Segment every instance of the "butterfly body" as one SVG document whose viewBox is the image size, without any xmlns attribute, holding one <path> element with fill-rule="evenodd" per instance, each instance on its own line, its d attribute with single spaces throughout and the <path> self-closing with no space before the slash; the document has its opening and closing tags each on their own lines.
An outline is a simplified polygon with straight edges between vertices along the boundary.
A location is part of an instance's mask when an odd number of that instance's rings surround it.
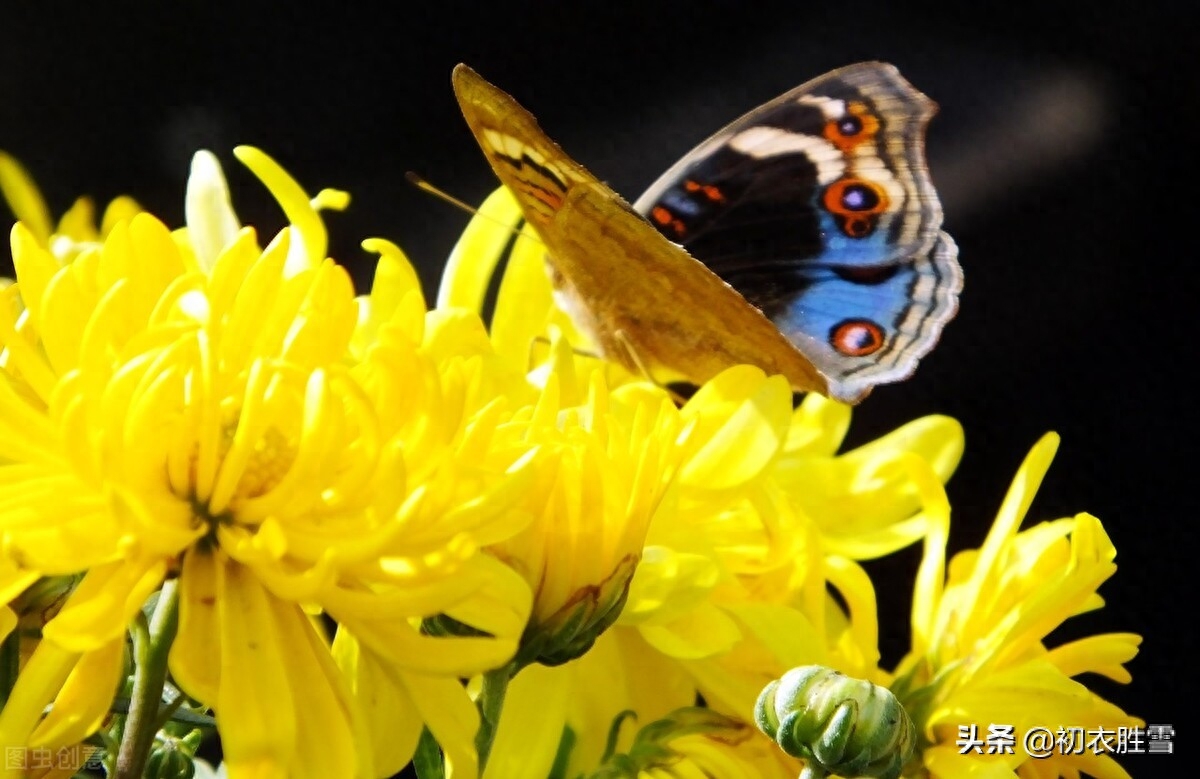
<svg viewBox="0 0 1200 779">
<path fill-rule="evenodd" d="M 953 242 L 940 230 L 941 208 L 929 182 L 919 143 L 933 106 L 888 66 L 870 63 L 837 71 L 787 93 L 724 128 L 669 170 L 633 207 L 569 157 L 539 129 L 535 119 L 510 97 L 462 65 L 455 69 L 454 85 L 463 113 L 497 175 L 515 193 L 526 216 L 547 247 L 549 268 L 560 304 L 606 356 L 633 369 L 651 370 L 658 380 L 684 379 L 700 384 L 733 364 L 750 363 L 787 377 L 794 387 L 857 403 L 875 384 L 904 378 L 936 340 L 942 325 L 953 315 L 961 282 Z"/>
</svg>

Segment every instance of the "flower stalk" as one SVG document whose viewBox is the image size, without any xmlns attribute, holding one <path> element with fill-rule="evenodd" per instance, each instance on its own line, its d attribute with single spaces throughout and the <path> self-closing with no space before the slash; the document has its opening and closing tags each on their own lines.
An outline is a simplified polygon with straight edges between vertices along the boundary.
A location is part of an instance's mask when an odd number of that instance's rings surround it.
<svg viewBox="0 0 1200 779">
<path fill-rule="evenodd" d="M 478 757 L 480 773 L 483 773 L 495 739 L 508 688 L 513 672 L 511 664 L 487 672 L 482 675 L 482 688 L 476 703 L 480 714 L 480 726 L 475 740 Z"/>
<path fill-rule="evenodd" d="M 139 613 L 135 627 L 131 630 L 136 658 L 136 666 L 130 710 L 124 728 L 117 760 L 116 779 L 139 779 L 143 774 L 146 761 L 160 723 L 160 708 L 167 675 L 167 658 L 178 627 L 178 600 L 175 580 L 169 580 L 163 584 L 152 616 L 147 625 L 144 615 Z"/>
</svg>

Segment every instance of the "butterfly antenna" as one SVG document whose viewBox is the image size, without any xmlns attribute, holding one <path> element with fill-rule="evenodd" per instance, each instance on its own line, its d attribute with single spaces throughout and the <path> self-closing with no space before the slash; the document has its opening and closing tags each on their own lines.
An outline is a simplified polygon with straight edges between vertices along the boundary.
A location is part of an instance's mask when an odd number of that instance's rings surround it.
<svg viewBox="0 0 1200 779">
<path fill-rule="evenodd" d="M 518 237 L 524 236 L 541 243 L 540 238 L 535 234 L 527 231 L 523 232 L 520 225 L 515 226 L 482 212 L 477 208 L 437 187 L 413 171 L 407 171 L 405 175 L 406 180 L 421 190 L 442 200 L 474 216 L 483 218 L 496 224 L 502 225 Z"/>
<path fill-rule="evenodd" d="M 413 171 L 407 171 L 405 175 L 406 180 L 421 190 L 442 200 L 472 215 L 479 215 L 479 209 L 435 186 Z"/>
</svg>

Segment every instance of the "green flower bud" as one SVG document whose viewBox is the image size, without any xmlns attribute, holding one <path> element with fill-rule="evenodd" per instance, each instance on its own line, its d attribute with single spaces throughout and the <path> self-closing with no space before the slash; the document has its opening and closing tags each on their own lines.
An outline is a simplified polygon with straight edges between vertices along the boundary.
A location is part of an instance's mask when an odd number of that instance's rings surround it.
<svg viewBox="0 0 1200 779">
<path fill-rule="evenodd" d="M 753 733 L 748 725 L 706 708 L 687 707 L 672 711 L 662 719 L 650 723 L 640 729 L 627 753 L 611 753 L 617 739 L 616 729 L 634 713 L 626 711 L 617 717 L 609 736 L 609 746 L 603 764 L 587 779 L 636 779 L 642 775 L 663 773 L 676 776 L 670 767 L 686 759 L 688 738 L 707 738 L 728 745 L 744 740 Z"/>
<path fill-rule="evenodd" d="M 162 740 L 157 740 L 147 760 L 144 776 L 148 779 L 192 779 L 195 773 L 194 758 L 181 741 L 173 738 Z"/>
<path fill-rule="evenodd" d="M 807 765 L 802 778 L 820 779 L 828 774 L 885 779 L 896 779 L 912 755 L 916 741 L 916 729 L 900 702 L 889 690 L 866 681 L 851 678 L 822 666 L 803 666 L 791 670 L 765 687 L 755 705 L 756 724 L 787 753 L 805 760 Z"/>
<path fill-rule="evenodd" d="M 617 562 L 607 577 L 600 582 L 582 585 L 572 592 L 570 598 L 555 611 L 541 618 L 532 618 L 521 639 L 521 646 L 513 662 L 516 668 L 535 662 L 548 666 L 558 666 L 580 657 L 590 649 L 600 635 L 615 622 L 624 607 L 632 578 L 639 559 L 631 554 Z"/>
</svg>

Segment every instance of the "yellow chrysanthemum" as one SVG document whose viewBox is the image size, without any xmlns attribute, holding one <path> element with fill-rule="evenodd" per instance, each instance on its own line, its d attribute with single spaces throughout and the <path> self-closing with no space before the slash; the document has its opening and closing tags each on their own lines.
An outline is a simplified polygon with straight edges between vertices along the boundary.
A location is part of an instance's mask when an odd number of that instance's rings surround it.
<svg viewBox="0 0 1200 779">
<path fill-rule="evenodd" d="M 1134 657 L 1141 638 L 1131 634 L 1108 634 L 1081 639 L 1049 650 L 1043 643 L 1047 635 L 1067 618 L 1102 606 L 1096 588 L 1115 572 L 1115 550 L 1098 519 L 1086 513 L 1018 530 L 1058 447 L 1058 436 L 1049 433 L 1034 447 L 1019 470 L 982 548 L 963 552 L 944 565 L 950 506 L 940 485 L 918 466 L 912 470 L 924 493 L 925 515 L 931 526 L 914 596 L 912 652 L 900 663 L 893 686 L 923 734 L 922 765 L 905 775 L 941 777 L 1075 777 L 1081 773 L 1106 779 L 1129 776 L 1107 752 L 1084 748 L 1074 755 L 1068 743 L 1031 759 L 1023 738 L 1035 728 L 1087 732 L 1105 727 L 1114 743 L 1117 729 L 1143 724 L 1072 679 L 1082 673 L 1093 672 L 1123 683 L 1131 679 L 1123 665 Z M 1010 754 L 985 741 L 992 726 L 1011 726 L 1014 743 Z"/>
<path fill-rule="evenodd" d="M 23 223 L 12 230 L 16 283 L 0 293 L 0 539 L 0 593 L 8 603 L 39 577 L 86 573 L 25 664 L 0 718 L 0 744 L 38 746 L 77 743 L 104 719 L 121 671 L 126 628 L 160 585 L 165 625 L 178 589 L 178 632 L 170 651 L 170 672 L 182 688 L 217 712 L 229 776 L 370 776 L 376 773 L 362 706 L 338 670 L 320 628 L 304 611 L 321 607 L 396 680 L 415 680 L 391 707 L 403 710 L 392 743 L 410 752 L 424 721 L 467 777 L 473 772 L 474 710 L 456 679 L 502 664 L 512 656 L 529 610 L 529 594 L 521 578 L 477 550 L 517 532 L 529 518 L 514 507 L 528 482 L 523 452 L 510 449 L 507 461 L 491 450 L 492 431 L 503 417 L 505 397 L 478 387 L 503 387 L 508 380 L 487 375 L 502 363 L 479 359 L 478 318 L 427 316 L 411 269 L 395 246 L 369 244 L 383 255 L 372 296 L 357 302 L 347 273 L 325 257 L 325 234 L 316 208 L 343 205 L 346 197 L 328 190 L 312 199 L 263 153 L 244 147 L 236 153 L 271 189 L 292 223 L 262 250 L 252 229 L 239 227 L 216 158 L 198 154 L 188 185 L 188 228 L 173 234 L 147 213 L 113 224 L 101 242 L 58 257 Z M 477 631 L 471 638 L 436 638 L 420 633 L 416 620 L 441 612 Z M 11 609 L 0 627 L 14 628 Z"/>
<path fill-rule="evenodd" d="M 565 343 L 557 339 L 553 347 L 555 357 L 539 399 L 503 428 L 502 444 L 520 450 L 536 444 L 535 482 L 523 504 L 535 521 L 519 535 L 491 547 L 490 551 L 521 574 L 534 588 L 534 607 L 517 662 L 563 663 L 582 655 L 619 614 L 643 548 L 646 532 L 678 465 L 687 434 L 684 419 L 665 392 L 648 386 L 627 385 L 611 393 L 601 370 L 579 377 L 575 374 L 572 355 Z"/>
<path fill-rule="evenodd" d="M 576 736 L 571 768 L 584 770 L 600 756 L 611 720 L 624 710 L 636 711 L 640 723 L 665 716 L 678 707 L 692 705 L 699 693 L 711 707 L 750 723 L 755 699 L 765 684 L 791 667 L 819 662 L 867 678 L 879 678 L 874 604 L 866 574 L 852 560 L 831 552 L 818 526 L 771 476 L 775 467 L 793 476 L 802 469 L 792 459 L 807 458 L 812 469 L 827 476 L 839 470 L 829 462 L 849 458 L 842 492 L 826 486 L 826 494 L 838 495 L 825 510 L 831 514 L 857 503 L 866 511 L 875 504 L 881 531 L 891 522 L 896 539 L 913 537 L 907 514 L 918 506 L 912 482 L 862 465 L 869 455 L 894 462 L 919 450 L 952 469 L 962 445 L 958 426 L 938 417 L 918 421 L 867 447 L 835 458 L 825 445 L 829 436 L 815 435 L 828 420 L 829 401 L 810 397 L 792 414 L 788 389 L 749 369 L 738 369 L 715 379 L 683 408 L 683 413 L 725 422 L 714 429 L 700 422 L 694 437 L 722 443 L 696 449 L 695 459 L 683 465 L 678 487 L 657 517 L 621 618 L 590 652 L 558 677 L 545 676 L 545 687 L 564 686 L 571 690 L 560 710 L 546 707 L 546 687 L 522 696 L 520 687 L 508 698 L 511 715 L 528 706 L 532 720 L 522 730 L 568 726 Z M 745 482 L 721 483 L 718 474 L 737 480 L 732 463 L 704 470 L 709 458 L 737 452 L 743 464 L 754 463 L 756 446 L 764 448 Z M 780 777 L 797 775 L 798 762 L 778 754 L 768 765 Z M 827 585 L 836 588 L 856 618 L 850 621 L 827 593 Z M 772 429 L 777 445 L 763 445 Z M 496 774 L 535 777 L 533 769 L 526 773 Z M 686 473 L 704 477 L 686 481 Z"/>
<path fill-rule="evenodd" d="M 787 382 L 743 365 L 714 378 L 677 412 L 689 430 L 674 482 L 653 518 L 621 618 L 584 657 L 559 670 L 529 669 L 518 676 L 510 690 L 487 777 L 544 777 L 555 751 L 529 750 L 529 742 L 557 744 L 565 725 L 575 734 L 569 770 L 586 772 L 600 760 L 611 723 L 623 710 L 635 711 L 641 724 L 693 704 L 698 694 L 717 709 L 749 722 L 761 687 L 794 665 L 819 662 L 874 674 L 879 652 L 861 653 L 863 643 L 875 644 L 873 603 L 861 603 L 863 572 L 849 559 L 879 556 L 917 540 L 925 527 L 912 519 L 920 507 L 918 490 L 897 463 L 913 455 L 929 460 L 943 479 L 952 472 L 962 451 L 962 433 L 956 422 L 939 416 L 921 420 L 859 450 L 835 456 L 849 422 L 849 409 L 813 395 L 794 411 Z M 622 387 L 646 386 L 644 381 L 591 358 L 562 313 L 553 307 L 540 243 L 522 236 L 509 258 L 491 327 L 499 353 L 535 377 L 561 375 L 567 360 L 532 347 L 560 329 L 580 350 L 574 361 L 576 371 L 603 371 Z M 465 235 L 475 239 L 474 250 L 456 252 L 442 297 L 478 308 L 517 211 L 502 189 L 488 201 Z M 835 617 L 827 583 L 844 591 L 855 608 L 870 605 L 871 621 L 854 621 L 855 641 L 844 638 L 851 624 Z M 795 761 L 777 761 L 782 771 L 796 773 Z"/>
</svg>

